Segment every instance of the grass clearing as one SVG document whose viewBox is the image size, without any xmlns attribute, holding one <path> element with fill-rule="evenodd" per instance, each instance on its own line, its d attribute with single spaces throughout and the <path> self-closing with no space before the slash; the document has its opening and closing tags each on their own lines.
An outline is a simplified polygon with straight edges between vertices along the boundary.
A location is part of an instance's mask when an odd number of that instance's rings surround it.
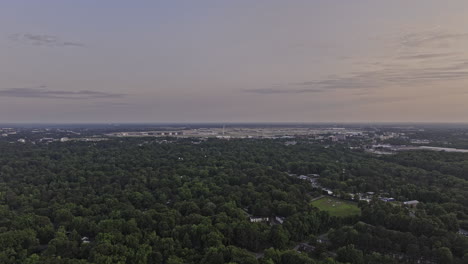
<svg viewBox="0 0 468 264">
<path fill-rule="evenodd" d="M 323 211 L 327 211 L 331 216 L 343 217 L 355 215 L 360 215 L 361 211 L 359 207 L 358 209 L 357 203 L 326 196 L 320 199 L 311 202 L 312 205 Z"/>
</svg>

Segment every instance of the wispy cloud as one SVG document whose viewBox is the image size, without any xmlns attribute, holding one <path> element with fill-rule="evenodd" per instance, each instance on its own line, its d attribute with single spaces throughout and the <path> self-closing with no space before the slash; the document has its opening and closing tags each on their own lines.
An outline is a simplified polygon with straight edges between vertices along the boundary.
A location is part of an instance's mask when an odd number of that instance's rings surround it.
<svg viewBox="0 0 468 264">
<path fill-rule="evenodd" d="M 120 98 L 126 96 L 125 94 L 111 93 L 102 92 L 98 91 L 84 90 L 75 91 L 53 90 L 48 90 L 46 86 L 39 86 L 41 87 L 29 88 L 12 88 L 0 90 L 0 97 L 11 97 L 34 98 L 39 98 L 62 99 L 67 99 L 76 100 L 85 99 Z"/>
<path fill-rule="evenodd" d="M 362 104 L 370 105 L 377 104 L 382 104 L 393 103 L 412 100 L 413 98 L 405 96 L 361 96 L 348 101 L 348 103 L 353 104 L 357 103 Z"/>
<path fill-rule="evenodd" d="M 368 82 L 366 75 L 370 73 L 359 73 L 346 76 L 336 76 L 325 79 L 309 81 L 299 82 L 293 82 L 280 87 L 265 88 L 251 89 L 244 89 L 245 92 L 261 94 L 297 94 L 316 93 L 334 90 L 339 89 L 354 89 L 371 88 L 377 85 L 373 82 Z"/>
<path fill-rule="evenodd" d="M 61 39 L 57 36 L 52 35 L 36 34 L 10 34 L 10 40 L 19 43 L 38 46 L 59 47 L 84 47 L 87 46 L 83 43 L 79 42 L 65 41 Z"/>
<path fill-rule="evenodd" d="M 408 60 L 415 60 L 434 59 L 442 58 L 453 57 L 460 54 L 458 53 L 452 52 L 450 53 L 425 53 L 419 54 L 405 55 L 397 57 L 397 59 Z"/>
<path fill-rule="evenodd" d="M 400 38 L 400 42 L 403 46 L 412 47 L 418 47 L 430 45 L 434 45 L 439 46 L 449 41 L 456 41 L 462 39 L 468 39 L 468 33 L 453 33 L 442 31 L 444 30 L 436 29 L 434 30 L 430 30 L 413 33 L 405 34 Z"/>
<path fill-rule="evenodd" d="M 259 88 L 257 89 L 244 89 L 244 92 L 259 94 L 293 94 L 310 93 L 314 93 L 321 92 L 324 90 L 320 89 L 316 89 L 312 88 L 308 89 L 301 89 L 281 88 Z"/>
<path fill-rule="evenodd" d="M 398 37 L 394 38 L 394 42 L 399 48 L 396 54 L 392 56 L 383 56 L 372 58 L 365 65 L 372 65 L 372 68 L 358 70 L 335 76 L 307 81 L 298 81 L 265 88 L 244 90 L 246 92 L 266 95 L 271 94 L 300 94 L 335 91 L 340 90 L 357 90 L 361 91 L 396 86 L 411 88 L 417 86 L 430 85 L 436 82 L 448 83 L 452 81 L 463 80 L 468 80 L 468 57 L 464 50 L 458 50 L 454 47 L 440 45 L 446 42 L 453 44 L 461 44 L 468 40 L 468 34 L 446 32 L 439 28 L 408 34 L 403 34 Z"/>
<path fill-rule="evenodd" d="M 323 92 L 344 89 L 350 90 L 351 89 L 368 89 L 386 87 L 394 85 L 399 86 L 408 86 L 425 84 L 433 82 L 447 82 L 457 80 L 468 80 L 468 61 L 454 63 L 438 67 L 413 67 L 385 65 L 381 69 L 370 71 L 360 71 L 349 74 L 346 76 L 338 76 L 334 78 L 301 82 L 295 82 L 281 87 L 253 89 L 243 90 L 246 92 L 260 94 L 299 94 Z"/>
</svg>

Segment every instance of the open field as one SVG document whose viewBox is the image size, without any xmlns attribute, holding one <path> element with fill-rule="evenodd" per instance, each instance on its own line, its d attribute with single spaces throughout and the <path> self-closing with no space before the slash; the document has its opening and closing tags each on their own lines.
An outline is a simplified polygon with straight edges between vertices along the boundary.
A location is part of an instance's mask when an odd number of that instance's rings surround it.
<svg viewBox="0 0 468 264">
<path fill-rule="evenodd" d="M 310 202 L 313 206 L 318 208 L 321 210 L 326 211 L 332 216 L 342 217 L 354 215 L 358 215 L 361 213 L 359 208 L 357 207 L 357 203 L 346 201 L 331 197 L 327 197 L 329 196 Z"/>
</svg>

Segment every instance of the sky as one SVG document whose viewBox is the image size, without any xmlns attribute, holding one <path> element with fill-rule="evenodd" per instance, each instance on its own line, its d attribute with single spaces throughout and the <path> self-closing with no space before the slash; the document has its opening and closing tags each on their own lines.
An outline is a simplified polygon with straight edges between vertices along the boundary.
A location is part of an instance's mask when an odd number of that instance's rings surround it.
<svg viewBox="0 0 468 264">
<path fill-rule="evenodd" d="M 468 0 L 406 0 L 235 0 L 170 0 L 98 0 L 3 0 L 0 9 L 0 123 L 42 123 L 231 122 L 468 122 Z"/>
</svg>

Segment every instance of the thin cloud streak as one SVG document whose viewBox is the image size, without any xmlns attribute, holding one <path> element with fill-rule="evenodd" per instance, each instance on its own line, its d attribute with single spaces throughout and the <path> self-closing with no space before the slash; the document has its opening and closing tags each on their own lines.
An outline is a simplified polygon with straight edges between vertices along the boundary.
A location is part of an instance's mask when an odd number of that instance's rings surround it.
<svg viewBox="0 0 468 264">
<path fill-rule="evenodd" d="M 445 51 L 437 48 L 443 41 L 459 42 L 464 39 L 468 40 L 468 34 L 447 32 L 437 29 L 437 31 L 430 30 L 407 34 L 395 39 L 398 45 L 405 48 L 405 52 L 399 52 L 398 57 L 388 57 L 384 61 L 380 60 L 371 64 L 375 66 L 376 70 L 363 70 L 316 80 L 292 82 L 279 87 L 266 88 L 243 90 L 247 92 L 261 94 L 301 94 L 323 92 L 327 92 L 339 90 L 362 90 L 381 89 L 394 86 L 406 87 L 426 85 L 435 82 L 447 82 L 463 80 L 468 80 L 468 59 L 463 52 Z M 426 66 L 421 67 L 421 62 L 424 62 Z M 438 62 L 433 65 L 432 62 Z"/>
<path fill-rule="evenodd" d="M 343 89 L 351 90 L 354 89 L 377 89 L 391 85 L 404 86 L 421 85 L 436 81 L 445 82 L 459 80 L 468 80 L 468 62 L 456 63 L 445 67 L 427 68 L 418 68 L 400 67 L 402 68 L 389 67 L 373 71 L 366 71 L 356 72 L 348 76 L 338 77 L 330 79 L 291 83 L 283 88 L 265 88 L 244 90 L 245 92 L 261 94 L 298 94 L 324 92 Z M 298 89 L 297 86 L 308 87 Z"/>
<path fill-rule="evenodd" d="M 121 98 L 126 96 L 125 94 L 111 93 L 87 90 L 72 91 L 54 90 L 47 90 L 45 86 L 33 88 L 12 88 L 0 90 L 0 97 L 9 97 L 32 98 L 37 98 L 60 99 L 80 100 L 84 99 L 93 99 L 116 98 Z"/>
<path fill-rule="evenodd" d="M 430 59 L 443 58 L 452 57 L 460 54 L 456 53 L 426 53 L 424 54 L 406 55 L 398 57 L 397 58 L 397 59 L 406 60 L 415 60 Z"/>
<path fill-rule="evenodd" d="M 316 93 L 324 91 L 320 89 L 300 89 L 270 88 L 259 88 L 257 89 L 244 89 L 243 91 L 248 93 L 263 94 L 292 94 L 311 93 Z"/>
<path fill-rule="evenodd" d="M 468 33 L 451 33 L 438 30 L 436 31 L 427 31 L 415 33 L 406 34 L 400 38 L 400 42 L 403 46 L 410 47 L 419 47 L 429 45 L 439 44 L 444 41 L 454 41 L 462 39 L 468 39 Z"/>
<path fill-rule="evenodd" d="M 37 46 L 60 47 L 85 47 L 86 45 L 80 42 L 63 41 L 59 37 L 51 35 L 39 34 L 14 34 L 10 35 L 10 40 L 19 43 Z"/>
<path fill-rule="evenodd" d="M 351 101 L 351 103 L 356 103 L 369 105 L 372 104 L 380 104 L 393 103 L 411 100 L 411 98 L 404 96 L 399 96 L 379 97 L 371 97 L 363 96 Z"/>
</svg>

